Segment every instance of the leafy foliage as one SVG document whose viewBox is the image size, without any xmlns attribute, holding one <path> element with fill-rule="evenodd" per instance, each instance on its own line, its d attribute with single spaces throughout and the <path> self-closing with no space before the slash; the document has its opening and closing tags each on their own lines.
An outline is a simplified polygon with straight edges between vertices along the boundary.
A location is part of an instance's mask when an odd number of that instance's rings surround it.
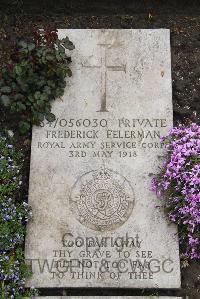
<svg viewBox="0 0 200 299">
<path fill-rule="evenodd" d="M 35 290 L 27 291 L 24 290 L 25 278 L 31 274 L 29 267 L 25 264 L 23 246 L 26 224 L 31 216 L 31 212 L 30 208 L 24 199 L 21 199 L 19 196 L 22 183 L 21 170 L 23 163 L 23 156 L 21 151 L 14 149 L 9 136 L 0 136 L 0 298 L 4 299 L 11 298 L 21 298 L 25 295 L 32 294 Z"/>
<path fill-rule="evenodd" d="M 13 45 L 8 62 L 3 65 L 0 76 L 0 101 L 8 111 L 18 116 L 20 131 L 23 133 L 27 132 L 30 128 L 32 124 L 39 125 L 45 117 L 50 123 L 56 118 L 51 112 L 51 101 L 63 95 L 65 86 L 66 86 L 65 78 L 72 75 L 69 65 L 72 59 L 66 54 L 66 50 L 73 50 L 75 45 L 66 37 L 61 40 L 58 37 L 56 30 L 48 29 L 43 30 L 35 30 L 31 39 L 16 41 Z"/>
</svg>

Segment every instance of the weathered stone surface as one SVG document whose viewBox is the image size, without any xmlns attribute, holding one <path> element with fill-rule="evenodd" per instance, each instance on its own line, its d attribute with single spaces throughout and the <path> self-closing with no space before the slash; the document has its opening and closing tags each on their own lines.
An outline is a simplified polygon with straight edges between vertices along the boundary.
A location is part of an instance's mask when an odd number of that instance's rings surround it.
<svg viewBox="0 0 200 299">
<path fill-rule="evenodd" d="M 108 287 L 155 288 L 180 288 L 180 277 L 178 243 L 175 227 L 167 223 L 160 203 L 150 190 L 151 173 L 158 171 L 164 149 L 160 147 L 159 136 L 165 134 L 172 125 L 171 74 L 169 30 L 59 30 L 60 36 L 68 35 L 77 47 L 72 56 L 72 65 L 73 77 L 68 81 L 65 94 L 62 101 L 56 101 L 53 106 L 53 111 L 56 115 L 56 121 L 50 124 L 45 122 L 43 127 L 33 129 L 31 162 L 29 202 L 33 209 L 34 217 L 28 228 L 28 234 L 26 242 L 26 258 L 32 261 L 33 275 L 27 284 L 40 287 Z"/>
</svg>

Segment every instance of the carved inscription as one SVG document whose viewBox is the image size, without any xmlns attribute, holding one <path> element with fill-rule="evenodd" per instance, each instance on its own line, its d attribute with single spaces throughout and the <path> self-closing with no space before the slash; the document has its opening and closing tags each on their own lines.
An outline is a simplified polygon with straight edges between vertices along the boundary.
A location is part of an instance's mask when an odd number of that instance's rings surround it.
<svg viewBox="0 0 200 299">
<path fill-rule="evenodd" d="M 142 152 L 161 148 L 164 146 L 160 142 L 161 130 L 167 126 L 167 119 L 131 119 L 121 118 L 117 119 L 103 118 L 86 118 L 82 119 L 70 118 L 63 118 L 59 119 L 57 118 L 53 123 L 44 122 L 40 125 L 46 129 L 43 131 L 44 137 L 43 141 L 38 141 L 37 147 L 44 150 L 49 149 L 53 150 L 56 149 L 66 151 L 67 158 L 79 158 L 83 159 L 92 158 L 103 158 L 108 159 L 113 158 L 118 159 L 136 159 Z"/>
<path fill-rule="evenodd" d="M 82 64 L 82 68 L 83 67 L 91 69 L 89 70 L 97 68 L 101 70 L 101 101 L 100 110 L 96 111 L 99 112 L 108 112 L 106 105 L 107 89 L 107 71 L 121 71 L 126 72 L 126 65 L 108 65 L 107 62 L 107 50 L 113 45 L 104 43 L 105 44 L 98 44 L 101 48 L 101 65 L 86 65 Z"/>
<path fill-rule="evenodd" d="M 70 203 L 72 211 L 75 215 L 77 220 L 84 225 L 92 229 L 100 231 L 108 230 L 112 230 L 120 226 L 127 221 L 132 212 L 134 201 L 134 197 L 133 188 L 126 178 L 113 171 L 102 167 L 100 170 L 92 171 L 86 173 L 79 178 L 73 186 L 70 199 Z"/>
</svg>

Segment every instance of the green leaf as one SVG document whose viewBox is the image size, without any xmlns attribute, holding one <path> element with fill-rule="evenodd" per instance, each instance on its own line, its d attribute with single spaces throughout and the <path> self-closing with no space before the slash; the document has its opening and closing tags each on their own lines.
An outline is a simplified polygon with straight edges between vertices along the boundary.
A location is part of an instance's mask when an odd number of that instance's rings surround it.
<svg viewBox="0 0 200 299">
<path fill-rule="evenodd" d="M 42 94 L 38 91 L 36 91 L 34 95 L 35 99 L 39 99 L 41 95 Z"/>
<path fill-rule="evenodd" d="M 34 43 L 30 43 L 29 45 L 28 43 L 28 50 L 31 51 L 35 48 L 35 44 Z"/>
<path fill-rule="evenodd" d="M 23 134 L 27 132 L 30 128 L 31 127 L 29 123 L 25 121 L 20 121 L 19 124 L 19 128 L 21 133 L 23 133 Z"/>
<path fill-rule="evenodd" d="M 71 69 L 67 68 L 66 73 L 67 71 L 68 76 L 71 77 L 72 76 L 72 72 Z"/>
<path fill-rule="evenodd" d="M 10 93 L 11 92 L 11 88 L 8 86 L 2 86 L 4 87 L 0 87 L 2 88 L 0 89 L 2 93 Z"/>
<path fill-rule="evenodd" d="M 44 92 L 47 94 L 51 94 L 51 90 L 49 86 L 47 85 L 45 86 L 44 87 Z"/>
<path fill-rule="evenodd" d="M 37 125 L 45 118 L 50 122 L 55 121 L 55 115 L 51 111 L 51 101 L 56 99 L 57 97 L 62 96 L 66 85 L 65 78 L 72 75 L 72 73 L 69 67 L 70 59 L 65 53 L 66 49 L 73 50 L 74 46 L 67 36 L 64 40 L 56 40 L 56 46 L 54 47 L 49 46 L 45 41 L 43 45 L 37 47 L 33 40 L 21 40 L 17 49 L 17 53 L 21 52 L 19 59 L 15 59 L 15 54 L 11 57 L 9 62 L 12 68 L 1 68 L 0 89 L 0 101 L 2 105 L 9 107 L 11 113 L 16 113 L 16 117 L 20 123 L 20 130 L 24 132 L 28 131 L 33 123 Z"/>
<path fill-rule="evenodd" d="M 22 68 L 18 65 L 16 65 L 15 68 L 14 68 L 17 75 L 21 75 L 22 71 Z"/>
<path fill-rule="evenodd" d="M 24 48 L 27 48 L 27 43 L 26 42 L 22 40 L 22 41 L 19 42 L 19 45 Z"/>
<path fill-rule="evenodd" d="M 35 100 L 31 94 L 29 97 L 28 95 L 28 98 L 29 102 L 34 103 Z"/>
<path fill-rule="evenodd" d="M 47 113 L 45 116 L 46 120 L 50 122 L 56 121 L 55 120 L 55 115 L 52 113 Z"/>
<path fill-rule="evenodd" d="M 44 101 L 48 100 L 48 99 L 47 95 L 43 93 L 40 98 L 40 100 Z"/>
<path fill-rule="evenodd" d="M 71 50 L 75 49 L 75 48 L 74 44 L 70 41 L 68 37 L 67 37 L 63 39 L 62 38 L 61 43 L 66 49 Z"/>
<path fill-rule="evenodd" d="M 4 106 L 7 107 L 10 105 L 10 98 L 6 95 L 2 95 L 1 98 L 1 100 Z"/>
<path fill-rule="evenodd" d="M 64 89 L 58 88 L 57 88 L 55 93 L 56 97 L 61 97 L 64 93 Z"/>
<path fill-rule="evenodd" d="M 50 54 L 47 54 L 46 56 L 46 60 L 53 61 L 54 60 L 54 56 Z"/>
<path fill-rule="evenodd" d="M 21 111 L 26 110 L 26 106 L 21 102 L 18 102 L 17 105 L 18 105 L 18 109 Z"/>
<path fill-rule="evenodd" d="M 43 114 L 38 112 L 36 115 L 38 121 L 41 122 L 44 120 L 44 115 Z"/>
<path fill-rule="evenodd" d="M 59 52 L 65 54 L 65 49 L 62 45 L 58 45 L 58 48 Z"/>
</svg>

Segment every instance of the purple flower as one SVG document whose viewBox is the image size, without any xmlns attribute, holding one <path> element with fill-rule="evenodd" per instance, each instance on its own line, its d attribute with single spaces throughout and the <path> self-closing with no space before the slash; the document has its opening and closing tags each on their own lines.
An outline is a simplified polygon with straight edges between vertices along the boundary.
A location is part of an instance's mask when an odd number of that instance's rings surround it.
<svg viewBox="0 0 200 299">
<path fill-rule="evenodd" d="M 200 126 L 196 124 L 193 124 L 189 127 L 179 126 L 181 127 L 172 128 L 167 136 L 161 138 L 161 142 L 165 144 L 166 152 L 166 159 L 163 164 L 163 168 L 160 174 L 152 180 L 151 189 L 154 192 L 160 197 L 161 196 L 165 199 L 164 203 L 167 209 L 169 219 L 174 223 L 178 224 L 179 228 L 180 244 L 184 244 L 183 248 L 185 256 L 191 259 L 200 259 L 200 237 L 199 233 L 200 229 Z"/>
</svg>

